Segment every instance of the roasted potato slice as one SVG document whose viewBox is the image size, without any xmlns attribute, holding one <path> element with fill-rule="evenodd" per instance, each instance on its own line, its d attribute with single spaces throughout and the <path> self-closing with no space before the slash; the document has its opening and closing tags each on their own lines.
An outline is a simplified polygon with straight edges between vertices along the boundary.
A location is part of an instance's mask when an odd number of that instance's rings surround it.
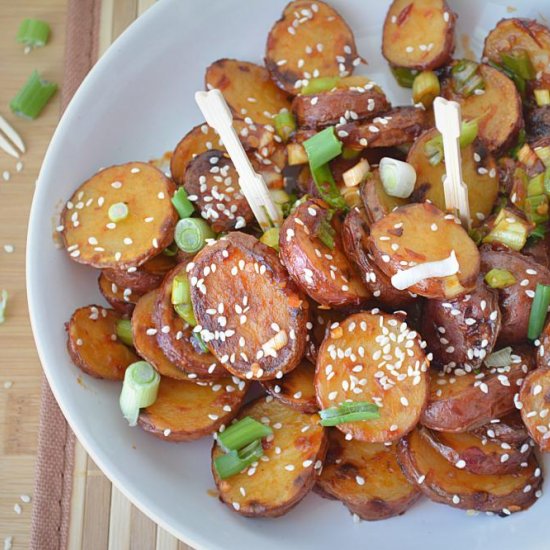
<svg viewBox="0 0 550 550">
<path fill-rule="evenodd" d="M 341 235 L 343 248 L 349 258 L 354 261 L 361 274 L 365 284 L 376 300 L 388 307 L 395 309 L 402 308 L 410 304 L 415 298 L 408 292 L 395 289 L 386 275 L 380 270 L 368 248 L 369 229 L 365 214 L 357 208 L 353 208 L 346 216 L 341 229 Z"/>
<path fill-rule="evenodd" d="M 323 201 L 313 199 L 303 203 L 285 220 L 280 232 L 279 247 L 281 260 L 287 269 L 292 279 L 313 299 L 322 305 L 334 307 L 358 306 L 366 303 L 371 295 L 361 279 L 355 267 L 348 259 L 343 252 L 339 235 L 334 227 L 334 247 L 330 247 L 320 239 L 319 232 L 323 231 L 322 224 L 330 224 L 334 225 L 334 221 L 328 222 L 329 210 Z"/>
<path fill-rule="evenodd" d="M 283 515 L 302 500 L 311 489 L 319 475 L 326 452 L 327 438 L 325 430 L 319 423 L 318 414 L 309 415 L 287 407 L 271 396 L 259 398 L 243 408 L 239 415 L 239 419 L 249 417 L 269 425 L 273 430 L 273 435 L 263 440 L 264 457 L 242 472 L 224 480 L 220 479 L 214 466 L 214 460 L 223 453 L 215 442 L 212 451 L 212 473 L 219 492 L 220 500 L 238 513 L 247 517 L 278 517 Z"/>
<path fill-rule="evenodd" d="M 539 338 L 540 343 L 537 350 L 537 366 L 540 368 L 550 368 L 550 323 L 547 323 L 545 326 L 543 331 Z"/>
<path fill-rule="evenodd" d="M 369 172 L 366 181 L 362 184 L 360 189 L 362 202 L 364 207 L 367 220 L 370 225 L 378 221 L 395 209 L 408 203 L 408 200 L 397 197 L 392 197 L 386 193 L 380 178 L 379 171 L 376 169 Z"/>
<path fill-rule="evenodd" d="M 422 348 L 418 334 L 410 329 L 400 317 L 383 313 L 363 312 L 351 316 L 337 326 L 332 326 L 319 351 L 316 367 L 315 384 L 318 403 L 322 409 L 338 406 L 347 400 L 372 402 L 379 406 L 380 419 L 339 424 L 337 428 L 356 439 L 373 443 L 396 441 L 415 427 L 426 404 L 429 393 L 429 362 Z"/>
<path fill-rule="evenodd" d="M 546 138 L 550 135 L 550 106 L 538 107 L 525 111 L 525 122 L 528 141 L 531 142 Z"/>
<path fill-rule="evenodd" d="M 274 84 L 266 68 L 253 63 L 231 59 L 220 59 L 211 64 L 206 70 L 205 83 L 207 89 L 219 89 L 223 94 L 235 117 L 242 118 L 248 117 L 254 122 L 261 124 L 271 124 L 274 116 L 285 110 L 290 110 L 290 102 L 287 95 Z"/>
<path fill-rule="evenodd" d="M 204 379 L 218 379 L 227 375 L 226 371 L 215 356 L 211 353 L 204 351 L 194 335 L 193 328 L 180 317 L 174 308 L 171 299 L 173 279 L 178 276 L 187 276 L 187 265 L 184 261 L 168 274 L 159 290 L 154 308 L 153 317 L 155 324 L 157 341 L 162 351 L 175 366 L 186 373 L 193 373 L 198 377 Z"/>
<path fill-rule="evenodd" d="M 346 123 L 350 121 L 371 118 L 390 109 L 391 105 L 381 89 L 367 78 L 363 76 L 352 76 L 341 79 L 332 90 L 306 95 L 297 95 L 292 102 L 292 109 L 300 127 L 316 128 L 338 123 Z"/>
<path fill-rule="evenodd" d="M 550 270 L 539 264 L 531 258 L 523 255 L 506 247 L 495 244 L 490 245 L 486 244 L 481 247 L 481 273 L 484 275 L 492 269 L 496 268 L 509 271 L 516 280 L 515 284 L 499 290 L 499 304 L 502 315 L 502 325 L 498 340 L 499 344 L 503 346 L 526 342 L 531 306 L 537 283 L 550 284 Z"/>
<path fill-rule="evenodd" d="M 301 412 L 312 414 L 317 412 L 319 409 L 316 398 L 314 383 L 315 366 L 307 360 L 302 360 L 302 362 L 293 370 L 285 375 L 282 379 L 263 382 L 262 385 L 267 392 L 284 404 Z"/>
<path fill-rule="evenodd" d="M 215 432 L 223 425 L 227 425 L 237 414 L 242 404 L 249 384 L 239 379 L 225 378 L 215 382 L 198 381 L 194 382 L 179 380 L 162 376 L 156 401 L 148 407 L 141 410 L 137 423 L 146 431 L 159 438 L 177 442 L 195 440 Z"/>
<path fill-rule="evenodd" d="M 514 412 L 507 415 L 500 419 L 493 419 L 486 424 L 472 430 L 472 433 L 480 437 L 507 443 L 513 446 L 523 446 L 530 437 L 523 422 L 519 411 L 515 410 Z"/>
<path fill-rule="evenodd" d="M 547 416 L 550 409 L 550 369 L 545 368 L 543 369 L 538 368 L 527 376 L 520 392 L 521 416 L 531 436 L 535 441 L 543 452 L 550 452 L 550 418 Z"/>
<path fill-rule="evenodd" d="M 438 451 L 446 460 L 458 469 L 462 469 L 473 474 L 488 475 L 513 474 L 521 469 L 521 464 L 527 460 L 533 448 L 528 444 L 518 447 L 513 447 L 507 443 L 479 437 L 471 432 L 456 433 L 434 432 L 425 429 L 423 434 L 432 447 Z"/>
<path fill-rule="evenodd" d="M 395 446 L 387 446 L 380 443 L 371 443 L 354 440 L 347 440 L 342 432 L 332 428 L 328 434 L 329 444 L 324 466 L 315 488 L 321 495 L 340 500 L 350 511 L 364 520 L 381 520 L 403 514 L 420 498 L 421 494 L 416 487 L 407 480 L 401 471 L 397 459 Z"/>
<path fill-rule="evenodd" d="M 90 305 L 76 309 L 66 326 L 67 336 L 67 348 L 73 363 L 86 373 L 96 378 L 112 380 L 122 380 L 127 367 L 140 359 L 132 349 L 121 342 L 116 335 L 116 323 L 123 318 L 121 314 L 113 310 L 94 305 Z"/>
<path fill-rule="evenodd" d="M 461 150 L 463 178 L 468 188 L 468 196 L 473 227 L 477 226 L 491 214 L 499 192 L 499 181 L 496 161 L 490 154 L 487 148 L 480 139 L 476 139 L 474 142 Z M 435 128 L 421 135 L 412 146 L 407 157 L 407 162 L 415 168 L 417 176 L 414 193 L 411 197 L 411 202 L 422 202 L 428 200 L 441 210 L 446 210 L 443 184 L 443 179 L 445 172 L 445 164 L 443 160 L 438 164 L 432 167 L 425 151 L 426 144 L 440 134 Z"/>
<path fill-rule="evenodd" d="M 272 77 L 279 87 L 293 95 L 297 94 L 310 79 L 322 77 L 349 76 L 362 60 L 358 55 L 353 34 L 348 25 L 336 10 L 322 1 L 294 0 L 286 6 L 281 17 L 270 30 L 266 45 L 265 64 Z"/>
<path fill-rule="evenodd" d="M 501 316 L 498 304 L 498 295 L 496 291 L 488 287 L 480 276 L 476 287 L 472 292 L 451 300 L 429 300 L 425 302 L 423 312 L 420 331 L 428 345 L 428 349 L 434 354 L 434 361 L 446 370 L 461 368 L 469 372 L 479 367 L 485 358 L 492 352 L 498 336 L 501 324 Z"/>
<path fill-rule="evenodd" d="M 65 248 L 73 260 L 101 269 L 108 268 L 126 269 L 139 266 L 157 254 L 173 241 L 173 230 L 178 217 L 170 201 L 176 187 L 161 171 L 149 164 L 138 162 L 133 162 L 110 167 L 100 171 L 80 186 L 66 204 L 61 216 L 62 232 Z M 117 223 L 112 222 L 108 216 L 109 206 L 120 202 L 125 203 L 130 211 L 127 218 Z"/>
<path fill-rule="evenodd" d="M 430 387 L 430 398 L 420 420 L 423 425 L 434 430 L 446 432 L 462 432 L 471 430 L 514 411 L 518 392 L 527 373 L 534 368 L 534 356 L 530 348 L 524 347 L 514 349 L 511 366 L 486 368 L 477 373 L 466 373 L 461 369 L 450 374 L 442 372 L 432 375 Z"/>
<path fill-rule="evenodd" d="M 439 68 L 451 61 L 455 46 L 454 33 L 456 14 L 449 8 L 444 0 L 393 0 L 385 19 L 383 30 L 382 45 L 382 53 L 391 65 L 422 70 L 430 70 Z"/>
<path fill-rule="evenodd" d="M 135 305 L 139 299 L 141 295 L 134 292 L 130 289 L 119 288 L 117 284 L 112 281 L 102 272 L 98 278 L 98 286 L 101 293 L 105 299 L 114 309 L 123 314 L 130 315 L 134 309 Z"/>
<path fill-rule="evenodd" d="M 454 251 L 459 265 L 459 272 L 453 276 L 427 278 L 412 286 L 408 290 L 425 297 L 435 299 L 452 298 L 474 289 L 479 272 L 479 255 L 478 248 L 458 222 L 453 215 L 446 215 L 428 202 L 403 206 L 393 211 L 372 226 L 369 238 L 369 246 L 375 261 L 389 279 L 398 272 L 422 263 L 445 259 Z"/>
<path fill-rule="evenodd" d="M 334 323 L 343 321 L 349 313 L 344 310 L 321 305 L 310 299 L 310 321 L 307 322 L 308 333 L 306 337 L 306 357 L 315 365 L 319 349 L 323 341 L 330 326 Z"/>
<path fill-rule="evenodd" d="M 530 457 L 526 465 L 514 473 L 503 475 L 478 475 L 457 468 L 445 459 L 429 442 L 425 436 L 426 430 L 421 428 L 412 432 L 398 443 L 398 459 L 405 476 L 413 483 L 431 500 L 457 508 L 498 513 L 504 516 L 529 508 L 541 494 L 540 489 L 543 481 L 541 469 L 534 455 Z"/>
<path fill-rule="evenodd" d="M 292 282 L 281 264 L 275 251 L 248 234 L 235 232 L 229 234 L 203 249 L 189 266 L 189 274 L 193 307 L 203 339 L 228 371 L 237 376 L 248 379 L 269 380 L 282 376 L 296 367 L 304 354 L 308 315 L 308 303 Z"/>
<path fill-rule="evenodd" d="M 485 143 L 491 152 L 498 153 L 503 152 L 514 144 L 517 138 L 519 130 L 524 126 L 521 98 L 512 80 L 498 70 L 486 64 L 480 64 L 478 71 L 484 82 L 484 91 L 479 94 L 475 93 L 467 97 L 462 96 L 454 91 L 451 77 L 446 78 L 442 83 L 441 94 L 446 98 L 460 103 L 463 119 L 477 119 L 479 126 L 479 136 Z"/>
</svg>

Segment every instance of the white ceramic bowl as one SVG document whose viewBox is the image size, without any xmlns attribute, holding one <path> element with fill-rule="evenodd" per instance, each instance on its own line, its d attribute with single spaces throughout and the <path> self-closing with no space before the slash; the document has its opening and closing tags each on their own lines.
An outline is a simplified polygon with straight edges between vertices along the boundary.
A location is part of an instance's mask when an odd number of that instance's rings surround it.
<svg viewBox="0 0 550 550">
<path fill-rule="evenodd" d="M 44 161 L 32 207 L 27 248 L 27 286 L 32 325 L 40 358 L 54 393 L 73 430 L 100 468 L 138 507 L 171 532 L 197 548 L 228 550 L 257 548 L 262 550 L 356 548 L 424 550 L 432 548 L 486 550 L 548 549 L 548 495 L 528 511 L 505 519 L 484 516 L 468 517 L 466 513 L 423 500 L 403 516 L 382 522 L 354 524 L 345 507 L 312 494 L 286 516 L 277 520 L 248 520 L 238 516 L 206 493 L 213 485 L 210 470 L 210 438 L 195 443 L 173 444 L 156 439 L 137 428 L 129 429 L 118 409 L 119 384 L 91 379 L 73 366 L 66 351 L 64 325 L 76 307 L 101 301 L 96 282 L 97 272 L 70 261 L 65 252 L 56 249 L 52 241 L 52 216 L 78 185 L 101 167 L 128 161 L 154 158 L 173 148 L 179 139 L 201 119 L 192 94 L 202 88 L 205 66 L 217 59 L 227 56 L 261 63 L 268 29 L 279 17 L 286 0 L 162 0 L 132 25 L 97 64 L 78 91 L 59 124 Z M 361 70 L 379 82 L 395 102 L 409 101 L 409 92 L 397 88 L 380 53 L 382 24 L 389 1 L 332 0 L 354 29 L 360 53 L 369 60 L 369 66 Z M 459 45 L 465 32 L 473 49 L 479 54 L 485 34 L 502 17 L 510 16 L 506 6 L 517 4 L 515 15 L 550 17 L 550 3 L 534 0 L 449 0 L 459 17 L 457 36 Z M 76 383 L 80 375 L 85 384 Z"/>
</svg>

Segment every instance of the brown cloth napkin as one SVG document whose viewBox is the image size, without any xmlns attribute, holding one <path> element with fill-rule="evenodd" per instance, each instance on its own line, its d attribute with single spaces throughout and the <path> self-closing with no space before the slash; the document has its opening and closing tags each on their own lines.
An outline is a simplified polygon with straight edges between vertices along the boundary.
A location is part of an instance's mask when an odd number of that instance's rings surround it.
<svg viewBox="0 0 550 550">
<path fill-rule="evenodd" d="M 66 548 L 69 529 L 75 437 L 62 414 L 45 378 L 42 387 L 38 449 L 32 519 L 31 550 L 62 550 Z M 64 82 L 61 90 L 62 96 L 62 110 L 64 110 L 80 84 L 95 62 L 97 51 L 101 0 L 68 0 Z"/>
</svg>

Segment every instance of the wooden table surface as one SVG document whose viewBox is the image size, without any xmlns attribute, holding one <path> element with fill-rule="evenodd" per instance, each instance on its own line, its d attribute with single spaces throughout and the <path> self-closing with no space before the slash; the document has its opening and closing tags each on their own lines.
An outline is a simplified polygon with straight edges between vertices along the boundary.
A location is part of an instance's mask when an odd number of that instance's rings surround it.
<svg viewBox="0 0 550 550">
<path fill-rule="evenodd" d="M 32 498 L 39 417 L 40 389 L 42 374 L 29 324 L 25 287 L 25 246 L 28 216 L 37 177 L 46 148 L 59 118 L 60 98 L 58 93 L 36 121 L 27 121 L 16 118 L 9 111 L 8 103 L 35 68 L 45 77 L 62 85 L 63 75 L 65 27 L 67 0 L 0 0 L 0 113 L 21 133 L 28 151 L 21 157 L 22 169 L 17 172 L 17 161 L 0 151 L 0 289 L 6 289 L 9 294 L 6 322 L 0 326 L 0 547 L 9 548 L 9 539 L 14 550 L 23 550 L 29 548 Z M 75 462 L 69 548 L 73 550 L 184 550 L 189 548 L 156 525 L 134 507 L 116 490 L 87 456 L 82 447 L 77 443 Z M 101 17 L 100 54 L 137 17 L 151 5 L 154 0 L 103 0 Z M 21 45 L 14 41 L 18 26 L 25 17 L 40 18 L 50 23 L 52 33 L 48 45 L 25 54 Z"/>
</svg>

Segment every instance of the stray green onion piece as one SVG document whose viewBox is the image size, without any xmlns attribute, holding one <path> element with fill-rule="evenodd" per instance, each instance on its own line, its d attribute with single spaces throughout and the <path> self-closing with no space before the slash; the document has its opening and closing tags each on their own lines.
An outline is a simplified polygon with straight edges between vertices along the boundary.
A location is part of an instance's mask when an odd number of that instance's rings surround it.
<svg viewBox="0 0 550 550">
<path fill-rule="evenodd" d="M 176 225 L 174 237 L 177 245 L 182 251 L 189 253 L 197 253 L 205 246 L 208 239 L 215 239 L 215 234 L 210 227 L 207 222 L 199 218 L 185 218 L 179 220 Z"/>
<path fill-rule="evenodd" d="M 318 78 L 310 79 L 306 85 L 302 87 L 300 93 L 303 95 L 309 95 L 322 92 L 329 91 L 336 87 L 340 81 L 340 77 L 322 77 Z"/>
<path fill-rule="evenodd" d="M 442 136 L 439 134 L 426 143 L 424 147 L 424 151 L 431 165 L 436 167 L 443 159 L 443 145 Z M 479 128 L 477 119 L 472 119 L 474 120 L 463 121 L 461 125 L 461 131 L 459 141 L 460 147 L 464 148 L 471 144 L 476 138 L 478 134 Z"/>
<path fill-rule="evenodd" d="M 173 306 L 177 314 L 189 325 L 195 327 L 197 324 L 192 305 L 189 302 L 184 304 L 176 304 Z"/>
<path fill-rule="evenodd" d="M 337 407 L 333 407 L 319 411 L 321 419 L 320 424 L 323 426 L 336 426 L 340 424 L 351 422 L 372 420 L 380 417 L 379 408 L 377 405 L 367 402 L 344 402 Z"/>
<path fill-rule="evenodd" d="M 37 71 L 34 71 L 25 84 L 17 94 L 10 102 L 10 107 L 13 113 L 19 116 L 30 119 L 35 119 L 41 112 L 51 98 L 55 93 L 57 89 L 57 84 L 42 80 Z"/>
<path fill-rule="evenodd" d="M 501 53 L 501 61 L 504 67 L 505 67 L 519 77 L 525 80 L 531 80 L 536 77 L 536 73 L 527 51 L 522 49 L 523 50 L 514 50 L 507 53 Z"/>
<path fill-rule="evenodd" d="M 8 299 L 8 292 L 4 289 L 3 289 L 0 294 L 0 324 L 1 324 L 5 322 L 5 315 Z"/>
<path fill-rule="evenodd" d="M 412 88 L 412 95 L 414 104 L 421 103 L 425 108 L 429 108 L 432 104 L 434 100 L 440 93 L 440 84 L 437 75 L 432 71 L 423 71 L 415 77 Z"/>
<path fill-rule="evenodd" d="M 550 146 L 545 146 L 543 147 L 536 147 L 535 146 L 534 151 L 537 156 L 542 162 L 546 168 L 550 167 Z"/>
<path fill-rule="evenodd" d="M 194 331 L 191 338 L 196 342 L 202 353 L 210 353 L 209 349 L 206 345 L 199 331 Z"/>
<path fill-rule="evenodd" d="M 260 440 L 256 440 L 244 448 L 238 451 L 231 451 L 225 454 L 218 456 L 214 461 L 214 466 L 218 475 L 222 479 L 226 479 L 237 474 L 255 462 L 257 462 L 263 455 L 263 448 Z"/>
<path fill-rule="evenodd" d="M 514 250 L 519 251 L 523 248 L 526 242 L 529 231 L 531 230 L 532 224 L 523 218 L 518 216 L 511 210 L 507 208 L 502 208 L 493 223 L 490 232 L 483 239 L 483 243 L 499 242 Z"/>
<path fill-rule="evenodd" d="M 264 244 L 278 251 L 279 251 L 279 238 L 280 230 L 277 226 L 269 229 L 261 236 L 259 240 Z"/>
<path fill-rule="evenodd" d="M 516 280 L 512 273 L 507 270 L 501 269 L 493 268 L 485 275 L 484 279 L 487 284 L 490 288 L 497 289 L 502 289 L 511 286 L 516 283 Z"/>
<path fill-rule="evenodd" d="M 534 92 L 535 99 L 538 106 L 541 107 L 545 106 L 550 105 L 550 90 L 546 89 L 535 89 Z"/>
<path fill-rule="evenodd" d="M 342 153 L 342 142 L 336 136 L 334 127 L 329 127 L 317 133 L 302 143 L 308 156 L 308 160 L 312 171 L 326 164 Z"/>
<path fill-rule="evenodd" d="M 124 319 L 119 319 L 116 324 L 116 334 L 119 340 L 125 344 L 129 346 L 133 346 L 133 339 L 132 328 L 130 320 Z"/>
<path fill-rule="evenodd" d="M 127 205 L 123 202 L 119 202 L 111 205 L 108 211 L 108 216 L 111 221 L 116 223 L 122 221 L 127 218 L 129 214 L 129 210 Z"/>
<path fill-rule="evenodd" d="M 542 194 L 545 192 L 544 186 L 544 182 L 545 174 L 541 173 L 534 177 L 529 180 L 527 186 L 527 196 L 534 196 Z"/>
<path fill-rule="evenodd" d="M 478 72 L 479 66 L 476 62 L 465 59 L 462 59 L 453 66 L 451 70 L 452 83 L 455 92 L 465 97 L 472 95 L 475 91 L 484 89 L 485 84 Z"/>
<path fill-rule="evenodd" d="M 226 452 L 242 449 L 251 443 L 264 437 L 271 436 L 273 432 L 270 427 L 259 422 L 251 417 L 247 416 L 236 422 L 228 427 L 222 432 L 218 433 L 217 440 L 218 445 Z"/>
<path fill-rule="evenodd" d="M 173 196 L 171 200 L 173 205 L 177 211 L 181 219 L 188 218 L 192 215 L 194 211 L 194 206 L 188 198 L 186 190 L 182 187 L 180 187 Z"/>
<path fill-rule="evenodd" d="M 342 152 L 342 158 L 345 160 L 352 160 L 357 158 L 361 153 L 361 151 L 347 147 L 344 146 Z"/>
<path fill-rule="evenodd" d="M 539 224 L 546 223 L 549 219 L 549 202 L 548 197 L 544 194 L 540 194 L 535 196 L 529 196 L 525 199 L 524 208 L 526 214 L 529 220 L 535 224 Z"/>
<path fill-rule="evenodd" d="M 178 252 L 178 248 L 174 241 L 171 245 L 163 250 L 163 254 L 169 257 L 171 257 L 176 256 Z"/>
<path fill-rule="evenodd" d="M 412 88 L 415 79 L 418 74 L 418 70 L 392 66 L 391 65 L 390 69 L 399 86 L 407 88 Z"/>
<path fill-rule="evenodd" d="M 380 178 L 385 191 L 389 196 L 403 198 L 408 198 L 412 193 L 414 189 L 416 181 L 416 172 L 413 166 L 409 163 L 387 157 L 380 159 L 379 168 Z"/>
<path fill-rule="evenodd" d="M 550 304 L 550 285 L 537 284 L 535 294 L 531 308 L 528 329 L 528 337 L 531 341 L 537 339 L 540 335 L 543 329 L 547 315 L 548 308 Z"/>
<path fill-rule="evenodd" d="M 347 210 L 347 205 L 338 188 L 333 177 L 329 164 L 328 163 L 311 171 L 316 187 L 322 199 L 331 207 L 338 210 Z"/>
<path fill-rule="evenodd" d="M 160 381 L 160 377 L 150 364 L 144 361 L 139 361 L 132 364 L 126 369 L 124 378 L 123 387 L 120 396 L 119 402 L 122 413 L 131 426 L 136 426 L 140 409 L 152 405 L 156 400 Z"/>
<path fill-rule="evenodd" d="M 187 304 L 191 303 L 190 287 L 188 279 L 186 276 L 176 276 L 172 281 L 171 300 L 172 305 Z"/>
<path fill-rule="evenodd" d="M 324 218 L 319 224 L 317 228 L 317 236 L 322 243 L 330 249 L 334 249 L 335 243 L 334 239 L 335 235 L 335 231 L 330 222 L 330 218 Z"/>
<path fill-rule="evenodd" d="M 279 135 L 284 142 L 288 141 L 293 133 L 296 131 L 297 126 L 296 121 L 294 116 L 291 112 L 287 111 L 283 111 L 276 115 L 274 119 L 274 125 L 276 133 Z"/>
<path fill-rule="evenodd" d="M 19 27 L 16 38 L 17 42 L 25 44 L 26 46 L 35 47 L 43 47 L 47 43 L 50 32 L 50 26 L 45 22 L 40 20 L 27 18 L 22 21 Z"/>
</svg>

